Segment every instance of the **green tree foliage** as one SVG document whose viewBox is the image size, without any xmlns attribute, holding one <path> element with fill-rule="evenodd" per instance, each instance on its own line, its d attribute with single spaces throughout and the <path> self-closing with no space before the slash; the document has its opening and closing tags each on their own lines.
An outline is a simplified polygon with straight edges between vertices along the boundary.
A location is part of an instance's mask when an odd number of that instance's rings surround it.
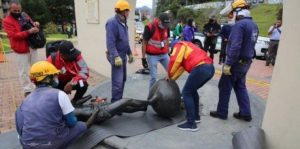
<svg viewBox="0 0 300 149">
<path fill-rule="evenodd" d="M 176 18 L 179 20 L 180 20 L 185 23 L 186 23 L 189 18 L 194 18 L 195 15 L 194 10 L 193 10 L 189 8 L 185 8 L 183 7 L 178 10 Z"/>
<path fill-rule="evenodd" d="M 52 22 L 47 23 L 45 26 L 45 30 L 43 31 L 47 34 L 54 34 L 58 33 L 56 24 Z"/>
<path fill-rule="evenodd" d="M 283 9 L 282 4 L 279 8 L 278 12 L 277 13 L 277 18 L 278 20 L 282 20 Z"/>
<path fill-rule="evenodd" d="M 41 26 L 43 26 L 50 21 L 49 14 L 49 12 L 47 8 L 46 2 L 43 0 L 22 0 L 21 2 L 22 8 L 26 13 L 30 15 L 33 20 L 36 21 L 40 22 Z"/>
<path fill-rule="evenodd" d="M 75 19 L 75 15 L 74 0 L 45 0 L 49 11 L 50 12 L 51 20 L 57 24 L 61 24 L 63 26 L 65 22 L 72 23 Z"/>
</svg>

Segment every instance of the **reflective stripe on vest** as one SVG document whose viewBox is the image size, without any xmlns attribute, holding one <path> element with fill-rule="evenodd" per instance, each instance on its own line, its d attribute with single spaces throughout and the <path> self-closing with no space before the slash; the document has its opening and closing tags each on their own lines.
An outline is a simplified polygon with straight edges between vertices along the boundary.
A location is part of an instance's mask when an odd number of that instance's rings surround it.
<svg viewBox="0 0 300 149">
<path fill-rule="evenodd" d="M 190 42 L 179 42 L 183 44 L 180 46 L 186 46 L 186 50 L 184 58 L 182 65 L 186 71 L 190 73 L 194 67 L 198 66 L 200 63 L 204 64 L 212 64 L 212 59 L 209 57 L 208 57 L 206 52 L 197 46 Z"/>
<path fill-rule="evenodd" d="M 154 20 L 154 22 L 147 25 L 149 27 L 150 31 L 154 29 L 155 31 L 152 36 L 148 42 L 146 49 L 146 53 L 155 55 L 164 54 L 168 53 L 169 48 L 169 45 L 167 45 L 168 35 L 168 29 L 163 29 L 163 30 L 158 28 L 158 20 Z M 162 47 L 162 42 L 164 43 L 164 47 Z"/>
</svg>

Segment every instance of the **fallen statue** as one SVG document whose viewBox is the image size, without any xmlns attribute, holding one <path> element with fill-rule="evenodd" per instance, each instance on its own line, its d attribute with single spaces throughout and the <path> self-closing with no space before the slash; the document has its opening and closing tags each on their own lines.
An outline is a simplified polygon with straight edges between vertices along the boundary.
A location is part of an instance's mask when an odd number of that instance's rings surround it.
<svg viewBox="0 0 300 149">
<path fill-rule="evenodd" d="M 85 121 L 89 118 L 92 113 L 98 109 L 101 109 L 94 123 L 100 123 L 106 120 L 111 118 L 115 115 L 119 115 L 123 113 L 131 113 L 139 111 L 146 111 L 150 104 L 154 110 L 157 114 L 159 116 L 167 118 L 173 117 L 177 115 L 180 111 L 180 103 L 181 97 L 179 88 L 176 82 L 171 80 L 160 79 L 162 80 L 157 81 L 151 89 L 148 96 L 148 100 L 142 100 L 125 98 L 110 104 L 104 100 L 92 99 L 89 104 L 82 104 L 86 102 L 86 98 L 84 102 L 80 103 L 75 106 L 75 114 L 80 121 Z"/>
</svg>

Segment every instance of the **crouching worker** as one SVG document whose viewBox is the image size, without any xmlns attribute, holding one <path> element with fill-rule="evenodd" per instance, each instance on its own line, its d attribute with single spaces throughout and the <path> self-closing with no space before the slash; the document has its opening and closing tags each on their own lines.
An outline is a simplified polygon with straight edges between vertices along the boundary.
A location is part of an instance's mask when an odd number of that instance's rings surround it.
<svg viewBox="0 0 300 149">
<path fill-rule="evenodd" d="M 168 75 L 170 79 L 176 80 L 184 71 L 184 70 L 190 73 L 185 84 L 183 88 L 182 94 L 186 111 L 187 122 L 177 126 L 182 130 L 197 131 L 198 129 L 196 123 L 200 123 L 199 104 L 199 96 L 197 90 L 200 88 L 213 77 L 215 71 L 214 67 L 212 63 L 212 59 L 208 57 L 206 52 L 202 49 L 190 42 L 186 42 L 182 41 L 175 44 L 172 53 L 170 57 L 170 61 L 168 69 Z"/>
<path fill-rule="evenodd" d="M 58 85 L 57 75 L 59 72 L 52 64 L 46 61 L 41 61 L 36 63 L 31 67 L 30 71 L 30 75 L 31 79 L 37 87 L 31 94 L 27 96 L 16 112 L 16 128 L 19 135 L 20 141 L 24 149 L 58 149 L 65 148 L 76 139 L 82 135 L 92 124 L 99 111 L 98 109 L 93 113 L 91 115 L 86 123 L 77 121 L 77 119 L 73 112 L 74 108 L 71 103 L 69 98 L 64 92 L 53 88 Z"/>
<path fill-rule="evenodd" d="M 68 94 L 70 94 L 72 90 L 76 90 L 76 94 L 72 100 L 72 102 L 75 106 L 77 101 L 82 98 L 86 91 L 87 91 L 88 85 L 87 80 L 89 76 L 89 69 L 82 56 L 80 51 L 76 49 L 70 41 L 62 41 L 58 47 L 58 51 L 57 52 L 52 54 L 48 57 L 48 61 L 53 64 L 56 68 L 60 70 L 60 74 L 58 75 L 59 83 L 58 87 L 57 88 L 64 91 Z"/>
</svg>

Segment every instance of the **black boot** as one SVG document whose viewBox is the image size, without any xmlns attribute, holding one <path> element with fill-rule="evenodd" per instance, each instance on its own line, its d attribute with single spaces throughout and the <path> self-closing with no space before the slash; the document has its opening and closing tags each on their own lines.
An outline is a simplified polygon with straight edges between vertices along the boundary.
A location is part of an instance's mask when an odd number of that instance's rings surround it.
<svg viewBox="0 0 300 149">
<path fill-rule="evenodd" d="M 227 116 L 223 116 L 221 115 L 216 111 L 211 111 L 210 114 L 211 117 L 218 118 L 223 120 L 227 120 Z"/>
<path fill-rule="evenodd" d="M 234 118 L 242 120 L 249 122 L 253 119 L 252 118 L 251 116 L 242 116 L 239 111 L 238 113 L 234 113 L 233 116 Z"/>
</svg>

